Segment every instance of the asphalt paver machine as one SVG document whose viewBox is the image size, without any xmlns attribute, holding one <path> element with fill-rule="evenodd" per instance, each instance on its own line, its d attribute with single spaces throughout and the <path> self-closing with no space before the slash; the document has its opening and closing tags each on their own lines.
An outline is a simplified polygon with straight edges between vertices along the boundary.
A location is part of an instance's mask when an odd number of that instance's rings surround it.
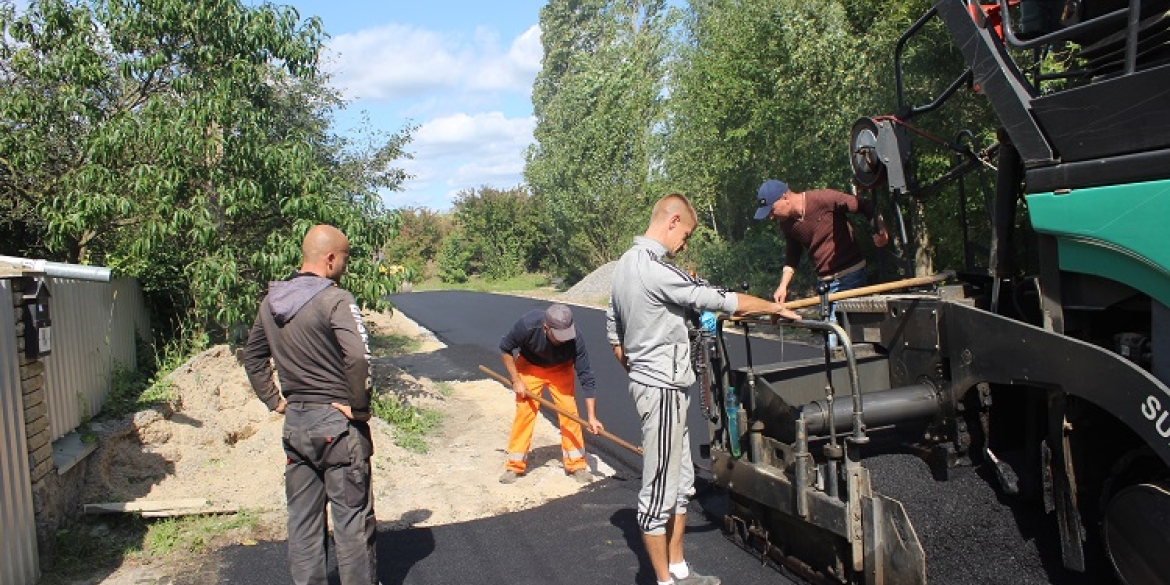
<svg viewBox="0 0 1170 585">
<path fill-rule="evenodd" d="M 994 168 L 994 186 L 988 190 L 991 239 L 984 269 L 959 271 L 944 285 L 839 300 L 839 326 L 818 319 L 793 324 L 821 334 L 834 330 L 842 344 L 821 360 L 769 363 L 728 364 L 727 344 L 746 342 L 725 334 L 731 329 L 760 330 L 752 321 L 721 320 L 716 333 L 699 337 L 714 481 L 730 494 L 729 530 L 813 580 L 875 584 L 936 582 L 927 573 L 924 546 L 902 502 L 874 488 L 869 461 L 889 450 L 912 451 L 929 464 L 937 484 L 946 486 L 948 470 L 977 465 L 1002 499 L 1037 509 L 1057 541 L 1059 562 L 1071 577 L 1096 569 L 1125 585 L 1170 584 L 1170 95 L 1170 1 L 1023 0 L 982 6 L 961 0 L 940 0 L 900 38 L 898 52 L 928 21 L 940 20 L 965 60 L 966 70 L 938 99 L 921 107 L 899 102 L 895 115 L 863 118 L 853 128 L 850 147 L 855 180 L 864 188 L 884 187 L 896 204 L 933 190 L 975 168 Z M 985 96 L 999 121 L 995 146 L 978 152 L 955 146 L 960 164 L 925 187 L 915 178 L 912 148 L 918 136 L 910 120 L 927 115 L 962 88 Z M 1013 56 L 1071 42 L 1080 50 L 1071 70 L 1022 71 Z M 1013 253 L 1027 238 L 1039 272 L 1024 275 L 1013 266 Z M 901 58 L 898 54 L 898 100 L 902 100 Z M 1025 206 L 1027 230 L 1016 223 Z"/>
</svg>

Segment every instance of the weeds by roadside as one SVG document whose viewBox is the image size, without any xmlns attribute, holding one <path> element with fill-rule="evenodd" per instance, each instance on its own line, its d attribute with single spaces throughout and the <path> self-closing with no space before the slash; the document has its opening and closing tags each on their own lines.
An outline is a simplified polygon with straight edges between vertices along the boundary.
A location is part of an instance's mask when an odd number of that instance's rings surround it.
<svg viewBox="0 0 1170 585">
<path fill-rule="evenodd" d="M 256 527 L 258 520 L 256 515 L 247 511 L 229 515 L 215 515 L 168 518 L 152 523 L 148 528 L 144 541 L 143 553 L 152 557 L 166 555 L 173 552 L 194 553 L 204 553 L 216 539 L 235 532 L 249 533 Z"/>
<path fill-rule="evenodd" d="M 98 417 L 105 419 L 118 419 L 130 413 L 137 412 L 174 399 L 174 390 L 167 381 L 157 379 L 150 373 L 131 370 L 118 366 L 113 372 L 110 391 Z"/>
<path fill-rule="evenodd" d="M 159 350 L 141 338 L 136 338 L 137 365 L 133 370 L 120 365 L 114 370 L 111 382 L 111 389 L 102 408 L 98 415 L 99 419 L 116 419 L 174 399 L 174 390 L 166 377 L 190 358 L 208 347 L 210 341 L 205 333 L 183 333 L 168 343 Z"/>
<path fill-rule="evenodd" d="M 178 554 L 200 554 L 220 544 L 226 539 L 242 538 L 254 531 L 259 523 L 258 516 L 250 511 L 242 511 L 233 515 L 192 516 L 160 519 L 149 519 L 136 515 L 116 515 L 97 517 L 84 517 L 57 532 L 55 561 L 43 574 L 40 585 L 69 585 L 80 579 L 92 577 L 96 570 L 103 567 L 112 568 L 128 560 L 147 563 Z"/>
<path fill-rule="evenodd" d="M 437 382 L 435 388 L 441 396 L 450 397 L 454 392 L 454 386 L 447 382 Z"/>
<path fill-rule="evenodd" d="M 384 420 L 393 427 L 394 442 L 403 448 L 416 453 L 425 454 L 428 448 L 426 441 L 426 437 L 430 431 L 436 428 L 442 420 L 441 414 L 435 411 L 413 407 L 394 394 L 380 394 L 375 396 L 371 406 L 372 414 Z"/>
<path fill-rule="evenodd" d="M 375 331 L 369 335 L 369 343 L 371 355 L 376 358 L 389 357 L 416 352 L 421 346 L 421 342 L 416 337 L 404 334 L 386 333 Z"/>
<path fill-rule="evenodd" d="M 393 427 L 394 442 L 401 447 L 410 451 L 422 454 L 427 453 L 427 444 L 425 439 L 428 433 L 437 427 L 441 421 L 441 416 L 438 412 L 412 406 L 405 398 L 385 388 L 375 392 L 371 405 L 371 411 L 373 415 L 384 420 Z M 369 343 L 371 354 L 374 358 L 387 358 L 415 352 L 421 348 L 422 342 L 414 335 L 383 331 L 372 325 L 369 329 Z M 451 389 L 448 384 L 445 390 L 440 387 L 440 393 L 450 393 Z"/>
</svg>

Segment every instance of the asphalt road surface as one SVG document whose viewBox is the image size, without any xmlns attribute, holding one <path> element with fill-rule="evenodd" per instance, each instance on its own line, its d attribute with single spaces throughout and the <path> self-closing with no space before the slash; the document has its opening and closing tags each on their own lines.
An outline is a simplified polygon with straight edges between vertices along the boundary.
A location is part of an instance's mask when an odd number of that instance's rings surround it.
<svg viewBox="0 0 1170 585">
<path fill-rule="evenodd" d="M 464 523 L 434 527 L 378 531 L 379 578 L 382 585 L 588 585 L 621 584 L 653 585 L 655 581 L 642 547 L 633 506 L 639 485 L 636 478 L 611 478 L 596 482 L 577 494 L 528 510 Z M 699 509 L 702 504 L 694 503 L 688 517 L 686 557 L 698 572 L 719 575 L 727 585 L 795 585 L 799 583 L 724 538 L 721 527 Z M 234 546 L 219 552 L 220 583 L 244 585 L 291 585 L 285 542 L 267 542 L 252 546 Z M 178 579 L 177 585 L 205 585 L 205 578 Z M 331 585 L 339 583 L 335 574 L 331 574 Z"/>
</svg>

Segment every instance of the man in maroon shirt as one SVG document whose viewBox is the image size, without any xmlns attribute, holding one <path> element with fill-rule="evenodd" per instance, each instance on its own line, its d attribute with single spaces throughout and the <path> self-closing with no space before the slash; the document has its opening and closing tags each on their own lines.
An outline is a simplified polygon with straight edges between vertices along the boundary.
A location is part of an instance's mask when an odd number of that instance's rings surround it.
<svg viewBox="0 0 1170 585">
<path fill-rule="evenodd" d="M 873 239 L 876 247 L 884 247 L 889 241 L 883 218 L 875 212 L 873 203 L 842 192 L 830 189 L 811 190 L 798 193 L 791 191 L 783 181 L 769 180 L 761 185 L 758 194 L 758 207 L 754 216 L 756 220 L 773 219 L 785 235 L 786 245 L 782 278 L 772 297 L 778 303 L 785 303 L 789 285 L 803 253 L 806 249 L 819 280 L 828 283 L 830 293 L 853 289 L 866 285 L 865 257 L 856 239 L 847 214 L 862 214 L 872 221 L 876 220 L 876 229 Z M 835 321 L 835 303 L 830 309 L 830 321 Z M 835 335 L 830 337 L 830 348 L 836 345 Z"/>
</svg>

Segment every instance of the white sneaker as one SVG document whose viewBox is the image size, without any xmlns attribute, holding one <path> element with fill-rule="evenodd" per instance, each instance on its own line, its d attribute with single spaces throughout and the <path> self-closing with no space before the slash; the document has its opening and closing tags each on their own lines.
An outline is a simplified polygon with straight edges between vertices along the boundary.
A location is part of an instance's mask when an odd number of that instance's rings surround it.
<svg viewBox="0 0 1170 585">
<path fill-rule="evenodd" d="M 721 585 L 721 581 L 718 577 L 701 575 L 692 570 L 686 578 L 674 578 L 675 585 Z"/>
</svg>

